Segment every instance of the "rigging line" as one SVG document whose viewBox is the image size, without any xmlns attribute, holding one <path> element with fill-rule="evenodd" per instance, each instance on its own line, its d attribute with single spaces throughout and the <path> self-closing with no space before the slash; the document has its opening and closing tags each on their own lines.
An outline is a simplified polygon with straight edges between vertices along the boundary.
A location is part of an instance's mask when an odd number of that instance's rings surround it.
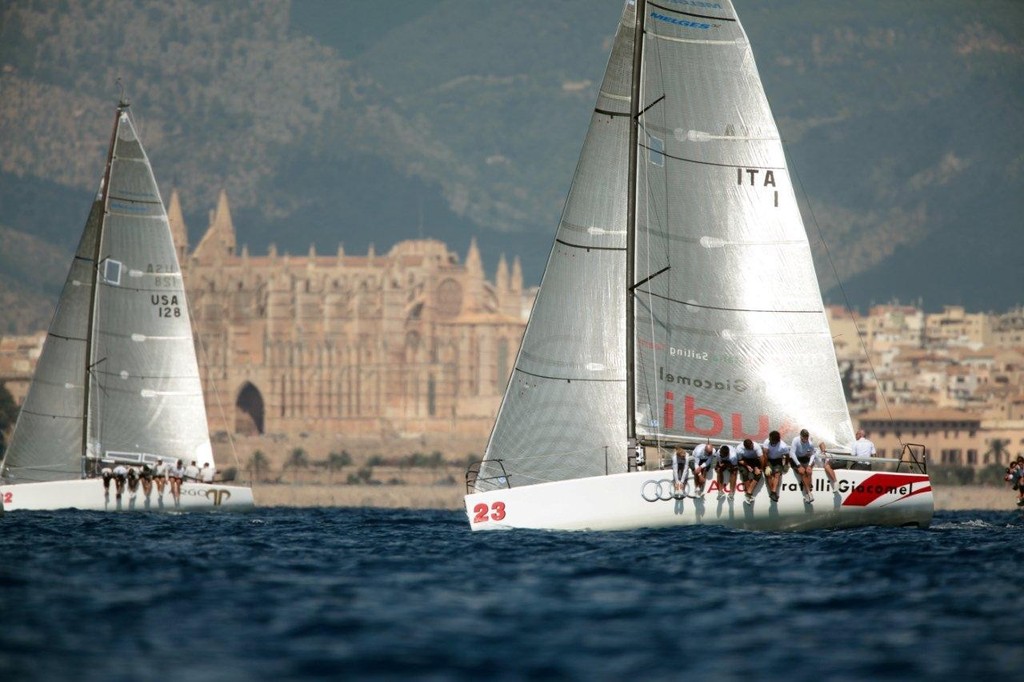
<svg viewBox="0 0 1024 682">
<path fill-rule="evenodd" d="M 536 378 L 554 381 L 565 382 L 570 383 L 574 381 L 580 382 L 601 383 L 623 383 L 625 379 L 605 379 L 583 378 L 578 378 L 558 377 L 534 373 L 515 367 L 513 371 Z"/>
<path fill-rule="evenodd" d="M 876 386 L 885 411 L 888 416 L 890 424 L 894 424 L 894 418 L 883 388 L 869 354 L 855 313 L 850 303 L 849 297 L 844 287 L 827 243 L 824 237 L 809 197 L 802 182 L 802 178 L 794 166 L 791 174 L 796 177 L 801 193 L 804 197 L 806 204 L 819 239 L 823 247 L 829 264 L 843 298 L 846 309 L 849 313 L 854 324 L 859 344 L 872 376 L 875 380 Z M 906 446 L 899 432 L 895 431 L 896 436 L 902 448 Z"/>
<path fill-rule="evenodd" d="M 664 157 L 683 162 L 702 165 L 725 168 L 737 168 L 767 170 L 785 170 L 785 166 L 762 166 L 752 164 L 748 165 L 720 163 L 698 160 L 669 154 L 661 150 L 653 150 Z M 639 146 L 651 151 L 651 148 L 641 142 Z"/>
<path fill-rule="evenodd" d="M 215 376 L 210 382 L 212 384 L 215 398 L 225 432 L 227 436 L 230 450 L 236 466 L 241 472 L 242 468 L 233 437 L 231 425 L 228 420 Z M 189 319 L 195 331 L 195 336 L 206 366 L 208 370 L 213 367 L 203 336 L 199 329 L 199 321 L 194 312 L 190 298 L 187 294 L 187 289 L 184 285 L 184 278 L 182 278 L 184 302 L 188 312 Z M 203 386 L 202 373 L 200 373 L 200 394 L 205 405 L 205 397 Z M 179 263 L 177 272 L 181 273 L 181 268 Z M 211 443 L 211 455 L 212 453 L 212 441 Z"/>
</svg>

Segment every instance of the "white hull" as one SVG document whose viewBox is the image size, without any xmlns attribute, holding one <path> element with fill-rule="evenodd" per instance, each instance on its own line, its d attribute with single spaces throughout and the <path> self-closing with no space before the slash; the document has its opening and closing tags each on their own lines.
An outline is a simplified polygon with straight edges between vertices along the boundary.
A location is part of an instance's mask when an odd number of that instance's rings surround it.
<svg viewBox="0 0 1024 682">
<path fill-rule="evenodd" d="M 193 483 L 182 483 L 180 500 L 177 505 L 171 494 L 169 485 L 165 486 L 164 494 L 160 495 L 155 484 L 148 496 L 144 493 L 141 483 L 135 493 L 126 490 L 118 499 L 114 481 L 110 482 L 109 492 L 105 491 L 102 478 L 7 485 L 0 486 L 0 496 L 4 511 L 74 509 L 100 511 L 141 511 L 164 512 L 201 511 L 246 511 L 255 507 L 251 488 L 233 485 Z"/>
<path fill-rule="evenodd" d="M 717 482 L 708 481 L 704 498 L 692 497 L 674 498 L 671 470 L 635 472 L 570 480 L 468 494 L 464 501 L 472 530 L 519 528 L 558 530 L 621 530 L 641 528 L 707 524 L 762 530 L 802 530 L 844 528 L 863 526 L 929 526 L 934 508 L 930 479 L 923 474 L 836 470 L 839 492 L 833 493 L 823 470 L 814 470 L 812 503 L 805 503 L 793 470 L 783 475 L 779 501 L 771 501 L 763 481 L 756 486 L 753 503 L 748 504 L 742 491 L 720 497 Z"/>
</svg>

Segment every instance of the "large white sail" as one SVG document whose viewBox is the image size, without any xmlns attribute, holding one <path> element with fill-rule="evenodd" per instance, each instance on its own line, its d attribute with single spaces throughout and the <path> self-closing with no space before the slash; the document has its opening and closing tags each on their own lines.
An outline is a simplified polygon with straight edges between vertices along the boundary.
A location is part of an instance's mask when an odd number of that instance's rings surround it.
<svg viewBox="0 0 1024 682">
<path fill-rule="evenodd" d="M 104 206 L 100 196 L 93 204 L 68 274 L 38 362 L 29 391 L 21 408 L 10 446 L 5 456 L 3 474 L 5 481 L 31 482 L 76 479 L 82 476 L 85 464 L 82 457 L 84 394 L 88 323 L 88 313 L 95 269 L 93 260 Z"/>
<path fill-rule="evenodd" d="M 213 466 L 206 414 L 184 286 L 165 209 L 147 157 L 127 111 L 119 113 L 110 171 L 106 213 L 99 251 L 100 255 L 95 311 L 89 448 L 97 453 L 118 452 L 160 455 Z"/>
<path fill-rule="evenodd" d="M 86 458 L 118 457 L 143 462 L 158 456 L 214 465 L 185 292 L 167 217 L 151 168 L 125 106 L 117 112 L 107 173 L 87 222 L 4 463 L 4 481 L 14 483 L 80 479 L 89 471 Z M 88 419 L 82 414 L 88 401 Z"/>
<path fill-rule="evenodd" d="M 639 146 L 636 275 L 636 398 L 638 435 L 653 439 L 763 440 L 773 428 L 789 440 L 803 427 L 833 446 L 852 444 L 853 434 L 806 233 L 799 212 L 781 141 L 745 34 L 729 1 L 648 3 L 645 27 Z"/>
<path fill-rule="evenodd" d="M 626 441 L 625 295 L 627 167 L 634 16 L 628 9 L 622 18 L 542 282 L 488 447 L 481 478 L 499 474 L 492 461 L 500 458 L 512 486 L 624 471 L 626 465 L 620 451 Z"/>
</svg>

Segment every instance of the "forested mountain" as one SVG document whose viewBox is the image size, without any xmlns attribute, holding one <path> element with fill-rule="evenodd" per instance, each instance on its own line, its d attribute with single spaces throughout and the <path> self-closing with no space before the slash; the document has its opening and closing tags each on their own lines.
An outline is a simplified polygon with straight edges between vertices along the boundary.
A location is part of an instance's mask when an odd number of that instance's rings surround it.
<svg viewBox="0 0 1024 682">
<path fill-rule="evenodd" d="M 259 254 L 272 242 L 282 251 L 305 253 L 312 242 L 324 253 L 343 243 L 350 254 L 422 235 L 442 239 L 462 253 L 475 235 L 490 272 L 500 254 L 521 256 L 528 284 L 539 280 L 607 58 L 621 3 L 617 0 L 524 0 L 514 3 L 467 0 L 394 0 L 387 3 L 256 0 L 213 3 L 184 0 L 7 0 L 0 9 L 0 331 L 27 331 L 45 324 L 100 176 L 121 79 L 165 196 L 178 188 L 194 245 L 221 188 L 228 189 L 240 241 Z M 931 307 L 958 303 L 977 310 L 999 310 L 1021 303 L 1024 275 L 1020 229 L 1024 198 L 1024 4 L 1016 0 L 736 1 L 787 147 L 828 300 L 861 306 L 897 298 Z"/>
</svg>

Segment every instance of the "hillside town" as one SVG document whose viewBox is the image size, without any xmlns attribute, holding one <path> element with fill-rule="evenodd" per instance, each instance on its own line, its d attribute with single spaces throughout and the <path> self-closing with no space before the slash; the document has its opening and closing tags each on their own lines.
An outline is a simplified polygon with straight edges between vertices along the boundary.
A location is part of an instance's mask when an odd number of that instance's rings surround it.
<svg viewBox="0 0 1024 682">
<path fill-rule="evenodd" d="M 401 242 L 385 253 L 319 255 L 312 249 L 305 255 L 278 254 L 273 246 L 265 256 L 254 256 L 238 243 L 227 196 L 222 192 L 201 241 L 192 249 L 176 191 L 167 206 L 195 323 L 211 433 L 286 442 L 317 436 L 341 437 L 343 448 L 358 443 L 404 443 L 442 451 L 452 460 L 483 451 L 536 293 L 524 285 L 518 258 L 510 266 L 502 255 L 493 279 L 486 278 L 478 248 L 472 241 L 464 259 L 442 242 L 426 239 Z M 873 306 L 865 315 L 852 315 L 839 306 L 826 308 L 850 410 L 857 427 L 867 431 L 880 456 L 898 457 L 905 443 L 924 444 L 931 463 L 975 470 L 1003 467 L 1024 450 L 1024 308 L 1002 313 L 973 313 L 954 305 L 932 314 L 918 306 L 893 303 Z M 0 378 L 19 405 L 26 394 L 46 334 L 43 330 L 29 335 L 0 337 Z"/>
</svg>

